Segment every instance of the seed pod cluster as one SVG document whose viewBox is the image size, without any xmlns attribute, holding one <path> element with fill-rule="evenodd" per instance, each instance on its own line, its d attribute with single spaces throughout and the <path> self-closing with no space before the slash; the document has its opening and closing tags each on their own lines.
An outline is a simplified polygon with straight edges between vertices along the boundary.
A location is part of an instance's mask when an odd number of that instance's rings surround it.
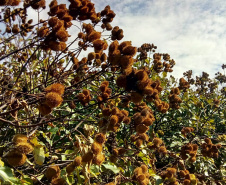
<svg viewBox="0 0 226 185">
<path fill-rule="evenodd" d="M 164 113 L 166 113 L 167 112 L 169 108 L 169 104 L 165 102 L 160 100 L 161 99 L 157 99 L 156 101 L 155 99 L 155 106 L 156 106 L 158 111 Z"/>
<path fill-rule="evenodd" d="M 93 24 L 94 23 L 98 23 L 100 20 L 100 13 L 96 13 L 94 5 L 90 0 L 69 0 L 70 3 L 69 8 L 69 13 L 73 18 L 75 20 L 77 19 L 82 21 L 85 20 L 91 20 Z"/>
<path fill-rule="evenodd" d="M 103 17 L 102 22 L 103 24 L 101 26 L 102 28 L 108 30 L 108 31 L 112 30 L 112 26 L 111 26 L 110 22 L 112 22 L 116 14 L 115 14 L 113 10 L 112 11 L 109 5 L 105 7 L 104 10 L 101 11 L 101 16 Z"/>
<path fill-rule="evenodd" d="M 82 157 L 80 156 L 76 156 L 78 157 L 75 157 L 74 161 L 67 165 L 66 167 L 66 171 L 69 175 L 70 174 L 74 171 L 76 167 L 80 166 L 82 162 Z"/>
<path fill-rule="evenodd" d="M 120 44 L 118 44 L 120 43 L 116 40 L 112 42 L 109 47 L 109 55 L 108 59 L 109 63 L 116 67 L 117 68 L 118 66 L 125 75 L 129 75 L 132 71 L 132 66 L 134 62 L 133 56 L 136 54 L 137 50 L 137 48 L 132 46 L 131 41 L 125 41 Z"/>
<path fill-rule="evenodd" d="M 190 85 L 184 78 L 180 78 L 179 83 L 179 89 L 184 91 L 185 93 L 187 90 L 190 86 Z"/>
<path fill-rule="evenodd" d="M 170 92 L 170 95 L 168 96 L 169 102 L 170 107 L 174 109 L 179 109 L 180 105 L 180 104 L 182 101 L 180 97 L 178 96 L 180 93 L 180 92 L 179 88 L 172 88 Z"/>
<path fill-rule="evenodd" d="M 161 61 L 161 59 L 162 55 L 159 53 L 155 53 L 153 56 L 153 60 L 154 58 L 153 63 L 153 69 L 158 73 L 160 73 L 162 71 L 163 65 Z"/>
<path fill-rule="evenodd" d="M 141 165 L 141 166 L 134 169 L 134 171 L 133 180 L 137 181 L 139 184 L 140 185 L 148 185 L 149 183 L 149 179 L 150 175 L 148 171 L 148 167 L 145 165 Z"/>
<path fill-rule="evenodd" d="M 121 110 L 116 107 L 113 107 L 111 110 L 110 109 L 108 114 L 108 108 L 103 109 L 103 115 L 108 116 L 106 115 L 111 114 L 109 115 L 108 124 L 108 128 L 106 128 L 110 131 L 116 132 L 120 126 L 122 122 L 126 124 L 129 124 L 131 121 L 131 117 L 130 119 L 128 111 L 124 110 Z"/>
<path fill-rule="evenodd" d="M 158 49 L 156 48 L 158 47 L 153 44 L 145 43 L 141 45 L 142 46 L 138 48 L 139 55 L 138 56 L 140 60 L 144 60 L 147 59 L 147 52 L 152 51 L 154 52 L 154 49 Z"/>
<path fill-rule="evenodd" d="M 167 168 L 166 170 L 161 173 L 161 177 L 164 179 L 168 178 L 167 179 L 167 181 L 168 181 L 170 185 L 177 185 L 178 183 L 176 176 L 177 170 L 176 168 Z"/>
<path fill-rule="evenodd" d="M 213 101 L 214 107 L 215 108 L 219 108 L 220 104 L 220 100 L 219 100 L 215 98 Z"/>
<path fill-rule="evenodd" d="M 41 0 L 35 3 L 33 2 L 31 2 L 31 7 L 36 10 L 36 9 L 40 9 L 41 8 L 45 9 L 46 3 L 46 1 L 45 0 Z"/>
<path fill-rule="evenodd" d="M 155 137 L 154 139 L 153 137 L 152 143 L 153 144 L 148 146 L 149 149 L 153 149 L 157 151 L 160 155 L 166 155 L 168 152 L 163 141 L 162 140 L 162 139 Z"/>
<path fill-rule="evenodd" d="M 120 40 L 124 37 L 123 32 L 124 31 L 117 26 L 115 26 L 112 30 L 111 40 Z"/>
<path fill-rule="evenodd" d="M 187 185 L 196 184 L 197 182 L 196 178 L 194 174 L 189 174 L 191 173 L 187 170 L 180 170 L 179 175 L 183 180 L 183 185 Z"/>
<path fill-rule="evenodd" d="M 149 126 L 151 126 L 155 120 L 153 113 L 149 107 L 144 106 L 141 111 L 134 114 L 133 118 L 133 122 L 135 130 L 137 133 L 136 135 L 132 135 L 131 138 L 132 142 L 135 142 L 136 146 L 139 147 L 145 142 L 147 142 L 149 139 L 148 135 L 145 133 L 149 130 Z"/>
<path fill-rule="evenodd" d="M 201 152 L 204 157 L 217 158 L 218 158 L 219 152 L 218 150 L 221 148 L 221 144 L 216 144 L 216 145 L 212 143 L 211 139 L 207 138 L 205 138 L 205 144 L 204 142 L 201 146 L 201 149 L 202 147 Z"/>
<path fill-rule="evenodd" d="M 27 136 L 20 134 L 18 134 L 14 136 L 13 141 L 15 148 L 19 153 L 28 154 L 32 152 L 33 151 L 33 147 L 28 141 L 28 140 Z"/>
<path fill-rule="evenodd" d="M 146 96 L 146 101 L 151 102 L 158 100 L 160 103 L 159 99 L 159 95 L 163 88 L 161 87 L 161 83 L 159 80 L 153 81 L 151 79 L 150 80 L 147 72 L 145 69 L 135 70 L 137 69 L 132 69 L 132 71 L 129 75 L 123 74 L 118 77 L 116 81 L 117 86 L 120 87 L 124 88 L 127 91 L 132 91 L 131 94 L 130 100 L 135 103 L 137 103 L 141 102 L 144 96 Z M 168 110 L 168 104 L 164 103 L 162 104 L 164 105 L 160 105 L 161 107 L 163 106 L 164 111 Z"/>
<path fill-rule="evenodd" d="M 183 127 L 181 131 L 181 133 L 185 138 L 186 136 L 186 135 L 194 131 L 194 128 L 192 127 Z"/>
<path fill-rule="evenodd" d="M 87 106 L 90 101 L 92 98 L 89 90 L 87 89 L 85 89 L 82 91 L 83 92 L 78 94 L 78 98 L 80 102 L 83 106 Z"/>
<path fill-rule="evenodd" d="M 28 141 L 27 135 L 17 134 L 13 137 L 13 140 L 14 148 L 9 151 L 6 155 L 5 158 L 6 156 L 7 161 L 10 165 L 14 167 L 18 166 L 22 166 L 26 161 L 27 157 L 26 154 L 28 154 L 32 152 L 33 151 L 33 147 Z"/>
<path fill-rule="evenodd" d="M 189 158 L 189 161 L 193 163 L 194 162 L 196 161 L 196 157 L 198 148 L 198 146 L 199 145 L 195 144 L 188 143 L 186 144 L 181 147 L 181 151 L 180 155 L 183 160 L 187 160 L 185 159 Z M 188 153 L 189 157 L 187 155 Z"/>
<path fill-rule="evenodd" d="M 170 55 L 169 54 L 165 54 L 155 53 L 153 56 L 153 69 L 158 73 L 162 72 L 162 71 L 167 72 L 171 72 L 174 70 L 172 69 L 175 64 L 175 61 L 170 59 Z M 163 63 L 162 61 L 162 56 L 164 61 Z M 167 62 L 168 60 L 168 64 Z"/>
<path fill-rule="evenodd" d="M 56 83 L 51 85 L 47 87 L 46 87 L 45 91 L 47 92 L 44 100 L 38 107 L 40 114 L 44 116 L 49 114 L 51 113 L 53 108 L 60 106 L 63 100 L 62 96 L 64 93 L 64 89 L 65 89 L 64 85 L 63 85 L 59 83 Z"/>
<path fill-rule="evenodd" d="M 97 102 L 98 101 L 100 106 L 102 107 L 103 103 L 103 101 L 106 101 L 110 96 L 112 92 L 112 90 L 113 89 L 109 88 L 109 82 L 107 81 L 103 81 L 100 86 L 101 96 L 100 94 L 97 98 Z"/>
<path fill-rule="evenodd" d="M 45 175 L 48 180 L 56 179 L 59 178 L 61 171 L 58 165 L 52 165 L 50 166 L 49 166 L 45 172 Z"/>
<path fill-rule="evenodd" d="M 66 41 L 67 41 L 69 36 L 70 36 L 67 31 L 67 27 L 68 28 L 72 25 L 71 21 L 73 19 L 71 15 L 69 15 L 67 7 L 66 9 L 66 4 L 60 4 L 59 6 L 57 2 L 58 1 L 54 0 L 49 4 L 50 10 L 49 14 L 51 17 L 48 21 L 49 28 L 48 26 L 47 28 L 47 23 L 43 23 L 43 26 L 39 29 L 37 33 L 39 37 L 44 37 L 45 39 L 42 44 L 42 49 L 47 50 L 51 49 L 55 51 L 64 51 L 66 48 Z M 52 30 L 50 32 L 49 26 Z"/>
<path fill-rule="evenodd" d="M 21 0 L 3 0 L 0 2 L 0 6 L 18 6 L 20 4 Z"/>
<path fill-rule="evenodd" d="M 92 163 L 100 166 L 105 160 L 105 157 L 102 151 L 103 150 L 103 146 L 105 142 L 106 138 L 105 134 L 101 133 L 95 135 L 95 141 L 92 143 L 91 148 L 89 151 L 82 156 L 82 162 L 87 163 L 93 162 Z"/>
</svg>

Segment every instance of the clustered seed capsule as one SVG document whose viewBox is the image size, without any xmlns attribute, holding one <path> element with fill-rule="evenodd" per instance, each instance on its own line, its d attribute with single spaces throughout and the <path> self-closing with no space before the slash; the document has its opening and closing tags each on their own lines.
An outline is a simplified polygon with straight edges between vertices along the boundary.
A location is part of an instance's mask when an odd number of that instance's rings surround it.
<svg viewBox="0 0 226 185">
<path fill-rule="evenodd" d="M 184 91 L 185 93 L 187 90 L 190 86 L 190 85 L 184 78 L 180 78 L 179 83 L 179 89 Z"/>
<path fill-rule="evenodd" d="M 105 7 L 104 10 L 101 11 L 101 16 L 103 17 L 102 22 L 104 23 L 100 26 L 104 29 L 106 28 L 107 32 L 108 31 L 112 30 L 112 26 L 111 26 L 110 22 L 112 22 L 116 14 L 115 14 L 113 10 L 112 11 L 109 5 Z"/>
<path fill-rule="evenodd" d="M 135 168 L 133 178 L 133 180 L 137 181 L 139 184 L 140 185 L 148 185 L 150 181 L 149 180 L 150 175 L 148 171 L 148 167 L 147 166 L 143 164 L 144 165 L 142 165 L 139 167 Z"/>
<path fill-rule="evenodd" d="M 187 160 L 185 159 L 189 158 L 189 161 L 193 163 L 194 162 L 196 161 L 196 157 L 198 148 L 198 146 L 199 145 L 195 144 L 188 143 L 182 146 L 180 155 L 182 159 Z M 187 155 L 188 153 L 189 157 Z"/>
<path fill-rule="evenodd" d="M 38 36 L 40 37 L 44 37 L 45 39 L 42 43 L 42 48 L 46 50 L 53 49 L 51 50 L 58 51 L 64 51 L 66 48 L 66 41 L 67 41 L 69 36 L 70 36 L 67 31 L 67 27 L 68 29 L 72 24 L 71 22 L 73 18 L 69 13 L 67 7 L 66 9 L 66 4 L 60 4 L 59 6 L 57 2 L 58 1 L 54 0 L 49 4 L 50 10 L 49 14 L 51 17 L 48 21 L 49 26 L 52 28 L 50 32 L 50 30 L 48 26 L 47 28 L 47 23 L 43 23 L 43 25 L 37 32 Z"/>
<path fill-rule="evenodd" d="M 152 144 L 152 145 L 147 146 L 150 148 L 148 149 L 153 149 L 157 151 L 158 153 L 162 155 L 166 155 L 168 152 L 166 148 L 164 143 L 163 143 L 162 139 L 155 137 L 154 139 L 153 137 Z"/>
<path fill-rule="evenodd" d="M 28 141 L 28 139 L 26 135 L 20 134 L 16 134 L 13 138 L 12 140 L 14 145 L 14 148 L 9 151 L 6 155 L 5 158 L 6 156 L 7 161 L 10 165 L 14 167 L 19 166 L 21 166 L 26 162 L 27 156 L 25 156 L 33 151 L 33 147 Z"/>
<path fill-rule="evenodd" d="M 105 134 L 101 133 L 97 134 L 96 133 L 95 140 L 92 144 L 90 150 L 82 156 L 82 162 L 87 163 L 93 162 L 92 163 L 100 166 L 105 160 L 105 156 L 102 152 L 103 148 L 103 145 L 105 142 L 106 137 Z"/>
<path fill-rule="evenodd" d="M 101 84 L 99 89 L 100 89 L 101 93 L 97 98 L 98 103 L 99 101 L 99 107 L 103 108 L 103 102 L 107 100 L 110 96 L 112 92 L 112 90 L 113 89 L 109 88 L 109 82 L 107 81 L 103 81 Z"/>
<path fill-rule="evenodd" d="M 163 113 L 167 112 L 169 108 L 169 104 L 160 100 L 159 95 L 163 89 L 161 86 L 161 82 L 159 80 L 153 81 L 149 78 L 148 74 L 147 69 L 139 69 L 141 70 L 132 69 L 132 72 L 127 75 L 123 74 L 118 77 L 116 81 L 117 86 L 123 88 L 127 91 L 132 91 L 128 102 L 127 100 L 127 104 L 130 100 L 135 103 L 140 103 L 145 96 L 146 101 L 150 102 L 154 102 L 158 110 Z"/>
<path fill-rule="evenodd" d="M 122 122 L 126 124 L 129 124 L 131 121 L 131 117 L 130 119 L 128 111 L 124 110 L 121 110 L 116 107 L 113 107 L 111 110 L 110 108 L 108 113 L 108 108 L 104 108 L 103 111 L 103 113 L 106 115 L 110 115 L 106 117 L 110 118 L 108 120 L 107 126 L 107 129 L 110 131 L 116 132 L 120 126 Z"/>
<path fill-rule="evenodd" d="M 21 0 L 3 0 L 0 2 L 0 6 L 18 6 L 20 4 Z"/>
<path fill-rule="evenodd" d="M 44 116 L 49 114 L 51 113 L 53 108 L 60 106 L 63 100 L 62 96 L 64 93 L 64 89 L 65 89 L 64 85 L 63 85 L 59 83 L 56 83 L 51 85 L 47 87 L 46 87 L 45 91 L 47 92 L 44 100 L 38 107 L 40 114 Z"/>
<path fill-rule="evenodd" d="M 185 138 L 186 136 L 186 135 L 194 131 L 194 128 L 192 127 L 183 127 L 181 131 L 181 133 Z"/>
<path fill-rule="evenodd" d="M 170 92 L 170 95 L 168 97 L 170 103 L 169 104 L 170 107 L 174 109 L 178 109 L 180 108 L 180 104 L 182 101 L 180 97 L 178 96 L 180 93 L 180 92 L 179 88 L 172 88 Z"/>
<path fill-rule="evenodd" d="M 212 144 L 212 143 L 211 139 L 207 138 L 205 138 L 205 144 L 204 142 L 201 146 L 202 149 L 201 152 L 204 157 L 217 158 L 218 158 L 219 152 L 218 150 L 221 148 L 221 144 Z"/>
<path fill-rule="evenodd" d="M 82 91 L 83 92 L 78 94 L 78 98 L 82 105 L 84 106 L 88 105 L 88 104 L 92 98 L 89 90 L 85 89 Z"/>
<path fill-rule="evenodd" d="M 125 41 L 120 44 L 119 44 L 117 40 L 116 40 L 112 42 L 109 47 L 109 55 L 108 60 L 111 65 L 112 63 L 113 68 L 117 69 L 121 69 L 121 70 L 125 75 L 129 75 L 132 71 L 132 66 L 134 62 L 133 56 L 135 55 L 137 51 L 136 47 L 134 47 L 131 45 L 131 41 Z"/>
<path fill-rule="evenodd" d="M 180 170 L 179 175 L 183 180 L 183 185 L 187 185 L 196 184 L 197 182 L 197 180 L 194 174 L 189 174 L 191 173 L 187 170 Z"/>
<path fill-rule="evenodd" d="M 148 107 L 147 106 L 143 106 L 141 110 L 138 112 L 134 114 L 133 119 L 134 126 L 136 133 L 137 131 L 136 135 L 132 135 L 131 138 L 132 142 L 135 142 L 136 146 L 139 147 L 145 142 L 147 142 L 149 139 L 148 135 L 145 133 L 149 130 L 149 126 L 151 126 L 155 120 L 152 110 Z"/>
<path fill-rule="evenodd" d="M 177 185 L 178 183 L 176 176 L 177 170 L 176 168 L 168 168 L 160 174 L 163 179 L 166 179 L 167 177 L 167 181 L 169 182 L 169 185 Z"/>
</svg>

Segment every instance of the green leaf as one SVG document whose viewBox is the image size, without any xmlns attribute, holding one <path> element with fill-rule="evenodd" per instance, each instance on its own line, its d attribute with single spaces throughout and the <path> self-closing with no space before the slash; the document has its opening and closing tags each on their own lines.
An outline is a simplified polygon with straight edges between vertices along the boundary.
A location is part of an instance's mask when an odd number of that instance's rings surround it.
<svg viewBox="0 0 226 185">
<path fill-rule="evenodd" d="M 5 182 L 7 182 L 11 184 L 20 184 L 20 180 L 14 177 L 12 169 L 8 167 L 4 166 L 5 167 L 0 167 L 0 179 L 1 179 Z"/>
<path fill-rule="evenodd" d="M 33 153 L 34 153 L 34 159 L 36 164 L 41 165 L 44 163 L 45 159 L 45 154 L 44 149 L 42 145 L 37 145 L 39 146 L 35 146 Z"/>
<path fill-rule="evenodd" d="M 114 172 L 115 174 L 120 172 L 120 170 L 117 166 L 109 164 L 105 164 L 101 165 L 103 166 L 107 169 L 108 169 Z"/>
</svg>

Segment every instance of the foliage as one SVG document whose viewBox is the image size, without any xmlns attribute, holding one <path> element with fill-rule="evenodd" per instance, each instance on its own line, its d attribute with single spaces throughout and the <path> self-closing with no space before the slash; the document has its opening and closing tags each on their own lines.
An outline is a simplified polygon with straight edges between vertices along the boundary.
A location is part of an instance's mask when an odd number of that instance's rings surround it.
<svg viewBox="0 0 226 185">
<path fill-rule="evenodd" d="M 193 78 L 192 71 L 185 72 L 183 77 L 178 81 L 170 75 L 176 62 L 168 54 L 156 52 L 157 47 L 153 44 L 144 44 L 140 47 L 134 47 L 131 41 L 123 41 L 123 30 L 116 26 L 111 25 L 115 15 L 114 11 L 108 5 L 100 12 L 95 12 L 95 5 L 89 0 L 70 0 L 61 4 L 54 0 L 47 6 L 45 0 L 7 0 L 0 3 L 2 7 L 1 22 L 3 30 L 0 36 L 0 85 L 1 98 L 0 109 L 0 180 L 1 184 L 100 184 L 138 184 L 142 185 L 151 184 L 224 184 L 226 171 L 226 126 L 225 122 L 226 114 L 225 104 L 226 100 L 225 75 L 219 72 L 214 79 L 210 79 L 208 74 L 203 72 L 202 76 Z M 28 19 L 28 11 L 35 11 L 37 15 L 37 20 Z M 42 14 L 44 9 L 48 9 L 48 18 L 42 19 Z M 81 54 L 88 55 L 82 58 Z"/>
</svg>

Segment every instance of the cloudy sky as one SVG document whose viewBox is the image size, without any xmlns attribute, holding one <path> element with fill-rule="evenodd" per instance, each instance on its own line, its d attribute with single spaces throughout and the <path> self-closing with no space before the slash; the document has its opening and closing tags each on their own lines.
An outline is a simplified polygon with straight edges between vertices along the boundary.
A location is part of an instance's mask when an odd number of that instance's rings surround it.
<svg viewBox="0 0 226 185">
<path fill-rule="evenodd" d="M 133 45 L 138 47 L 145 43 L 153 43 L 159 48 L 155 51 L 162 53 L 169 53 L 176 62 L 174 69 L 173 75 L 180 78 L 186 70 L 192 69 L 194 75 L 201 75 L 203 71 L 208 72 L 212 78 L 217 71 L 224 72 L 221 68 L 222 64 L 226 64 L 226 25 L 226 0 L 143 0 L 90 0 L 95 3 L 96 12 L 103 10 L 106 5 L 110 5 L 111 9 L 115 11 L 116 16 L 111 26 L 118 26 L 124 30 L 124 40 L 131 40 Z M 37 18 L 37 13 L 30 9 L 29 17 Z M 48 8 L 40 13 L 45 19 Z M 72 36 L 78 31 L 76 27 L 73 33 L 69 32 Z M 58 3 L 64 3 L 69 1 L 63 0 Z M 51 0 L 47 0 L 47 7 L 50 1 Z"/>
<path fill-rule="evenodd" d="M 143 43 L 154 43 L 158 47 L 157 52 L 169 53 L 176 62 L 174 69 L 173 75 L 180 77 L 187 70 L 192 69 L 195 75 L 201 75 L 203 71 L 208 72 L 212 78 L 217 71 L 223 72 L 221 65 L 226 63 L 225 61 L 226 57 L 226 1 L 224 0 L 141 0 L 92 0 L 96 5 L 96 10 L 99 11 L 103 9 L 106 5 L 110 5 L 111 9 L 115 11 L 116 15 L 112 25 L 117 25 L 124 30 L 125 40 L 131 40 L 133 45 L 139 46 Z"/>
</svg>

